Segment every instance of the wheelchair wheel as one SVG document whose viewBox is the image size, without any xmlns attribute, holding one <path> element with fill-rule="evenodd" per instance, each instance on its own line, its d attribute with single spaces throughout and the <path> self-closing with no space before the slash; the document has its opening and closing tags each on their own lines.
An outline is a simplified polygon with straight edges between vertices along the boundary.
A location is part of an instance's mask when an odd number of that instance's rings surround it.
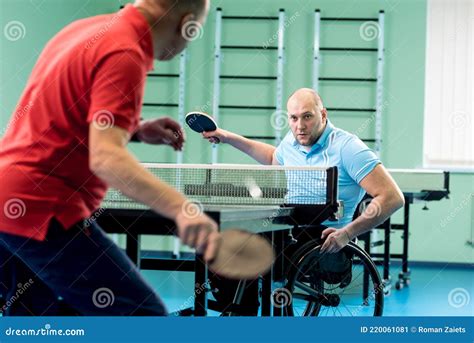
<svg viewBox="0 0 474 343">
<path fill-rule="evenodd" d="M 381 316 L 383 312 L 384 294 L 384 285 L 374 263 L 365 251 L 352 242 L 342 249 L 347 256 L 352 256 L 352 277 L 343 283 L 330 284 L 322 280 L 318 273 L 318 262 L 322 256 L 319 243 L 315 241 L 310 241 L 304 245 L 296 252 L 287 272 L 287 281 L 282 291 L 289 295 L 287 303 L 283 308 L 285 315 L 292 316 Z"/>
</svg>

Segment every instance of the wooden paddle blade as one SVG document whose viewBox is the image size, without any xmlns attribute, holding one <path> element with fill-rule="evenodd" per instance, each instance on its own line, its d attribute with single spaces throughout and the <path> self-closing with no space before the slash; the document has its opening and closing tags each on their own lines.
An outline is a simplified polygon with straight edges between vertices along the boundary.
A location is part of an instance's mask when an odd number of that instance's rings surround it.
<svg viewBox="0 0 474 343">
<path fill-rule="evenodd" d="M 270 243 L 261 236 L 252 234 L 239 229 L 230 229 L 222 232 L 222 243 L 215 258 L 208 266 L 210 270 L 219 275 L 229 279 L 242 280 L 256 279 L 260 275 L 265 274 L 273 264 L 275 256 L 274 251 Z"/>
</svg>

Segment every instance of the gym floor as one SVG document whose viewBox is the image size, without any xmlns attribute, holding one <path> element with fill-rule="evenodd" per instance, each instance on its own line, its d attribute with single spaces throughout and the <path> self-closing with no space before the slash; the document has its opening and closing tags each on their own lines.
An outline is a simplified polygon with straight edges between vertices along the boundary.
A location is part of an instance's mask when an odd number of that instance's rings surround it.
<svg viewBox="0 0 474 343">
<path fill-rule="evenodd" d="M 472 269 L 462 266 L 434 266 L 419 265 L 411 267 L 411 285 L 401 290 L 392 289 L 390 294 L 385 299 L 384 316 L 470 316 L 474 313 L 472 307 L 463 305 L 467 300 L 460 295 L 461 299 L 450 298 L 449 293 L 457 289 L 472 289 L 474 285 Z M 191 305 L 193 300 L 194 273 L 185 272 L 143 271 L 145 278 L 162 297 L 171 313 Z M 221 314 L 210 310 L 209 316 L 216 316 Z M 391 266 L 397 271 L 397 263 Z"/>
</svg>

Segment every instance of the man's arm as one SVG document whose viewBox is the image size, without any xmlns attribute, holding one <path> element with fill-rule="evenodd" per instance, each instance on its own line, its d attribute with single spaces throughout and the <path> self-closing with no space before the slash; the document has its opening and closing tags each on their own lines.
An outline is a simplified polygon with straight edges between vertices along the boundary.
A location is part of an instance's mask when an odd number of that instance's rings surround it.
<svg viewBox="0 0 474 343">
<path fill-rule="evenodd" d="M 220 142 L 229 144 L 256 160 L 258 162 L 265 165 L 270 165 L 272 164 L 277 165 L 279 164 L 275 157 L 275 152 L 276 148 L 274 146 L 253 140 L 248 139 L 240 135 L 219 128 L 217 130 L 209 132 L 203 132 L 203 137 L 213 143 L 216 141 L 211 137 L 215 137 L 219 138 Z"/>
<path fill-rule="evenodd" d="M 368 231 L 382 223 L 396 211 L 404 205 L 404 197 L 401 191 L 391 176 L 382 164 L 378 164 L 366 177 L 361 180 L 360 184 L 373 199 L 363 213 L 355 220 L 343 228 L 339 230 L 329 228 L 323 231 L 323 237 L 328 237 L 322 247 L 322 251 L 333 252 L 337 252 L 351 240 L 356 237 Z"/>
<path fill-rule="evenodd" d="M 180 192 L 158 179 L 148 171 L 125 149 L 131 135 L 127 131 L 118 127 L 113 127 L 105 129 L 100 129 L 92 123 L 89 130 L 89 166 L 92 172 L 110 186 L 119 190 L 127 196 L 141 203 L 145 204 L 158 213 L 176 222 L 179 236 L 186 245 L 200 249 L 206 247 L 204 258 L 208 260 L 214 259 L 219 239 L 216 223 L 204 214 L 196 217 L 187 215 L 183 208 L 187 200 Z"/>
</svg>

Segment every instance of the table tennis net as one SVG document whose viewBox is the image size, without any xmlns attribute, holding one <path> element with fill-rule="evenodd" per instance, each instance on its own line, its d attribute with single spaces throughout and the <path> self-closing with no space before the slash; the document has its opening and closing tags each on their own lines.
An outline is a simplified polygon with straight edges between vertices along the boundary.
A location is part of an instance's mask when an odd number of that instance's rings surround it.
<svg viewBox="0 0 474 343">
<path fill-rule="evenodd" d="M 226 165 L 208 165 L 144 164 L 144 167 L 157 177 L 186 195 L 191 200 L 202 204 L 217 205 L 267 205 L 300 204 L 308 205 L 317 204 L 326 204 L 337 197 L 337 168 L 299 167 Z M 102 207 L 109 208 L 146 209 L 147 207 L 129 198 L 116 189 L 110 189 L 103 202 Z"/>
</svg>

